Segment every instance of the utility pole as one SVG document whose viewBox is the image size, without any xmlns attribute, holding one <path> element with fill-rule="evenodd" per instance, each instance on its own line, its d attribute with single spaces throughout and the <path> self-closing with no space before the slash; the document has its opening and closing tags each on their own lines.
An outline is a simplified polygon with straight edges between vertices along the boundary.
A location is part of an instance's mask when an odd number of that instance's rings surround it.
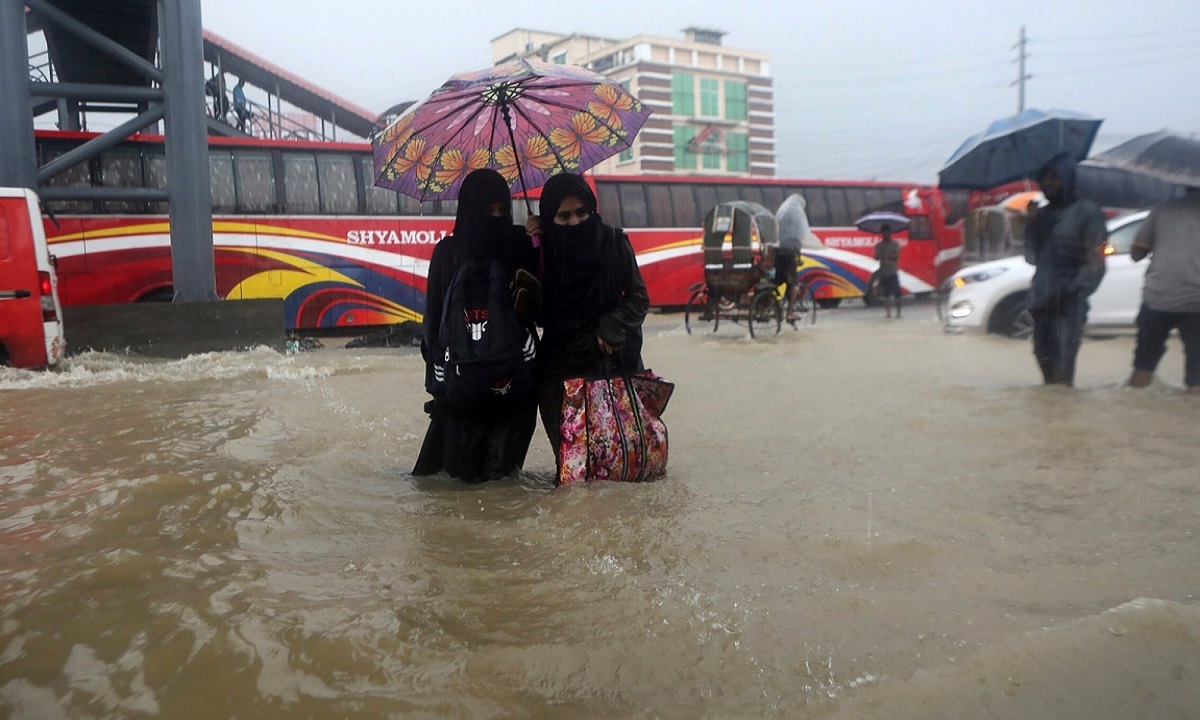
<svg viewBox="0 0 1200 720">
<path fill-rule="evenodd" d="M 1010 85 L 1018 85 L 1018 113 L 1023 112 L 1025 108 L 1025 81 L 1032 78 L 1032 75 L 1026 73 L 1027 45 L 1027 39 L 1024 25 L 1021 25 L 1018 43 L 1014 47 L 1018 52 L 1018 64 L 1019 70 L 1017 80 Z"/>
</svg>

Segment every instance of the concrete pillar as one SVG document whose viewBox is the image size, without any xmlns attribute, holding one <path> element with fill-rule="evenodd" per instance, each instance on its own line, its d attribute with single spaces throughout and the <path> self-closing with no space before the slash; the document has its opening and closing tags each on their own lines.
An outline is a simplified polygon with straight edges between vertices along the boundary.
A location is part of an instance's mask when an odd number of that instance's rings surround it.
<svg viewBox="0 0 1200 720">
<path fill-rule="evenodd" d="M 200 0 L 158 0 L 161 62 L 165 103 L 165 153 L 170 212 L 173 279 L 176 302 L 195 302 L 216 300 L 215 275 L 204 86 L 204 64 Z"/>
<path fill-rule="evenodd" d="M 34 127 L 29 90 L 28 49 L 26 36 L 25 7 L 23 0 L 0 0 L 0 186 L 36 189 L 36 175 L 37 165 L 33 132 Z"/>
</svg>

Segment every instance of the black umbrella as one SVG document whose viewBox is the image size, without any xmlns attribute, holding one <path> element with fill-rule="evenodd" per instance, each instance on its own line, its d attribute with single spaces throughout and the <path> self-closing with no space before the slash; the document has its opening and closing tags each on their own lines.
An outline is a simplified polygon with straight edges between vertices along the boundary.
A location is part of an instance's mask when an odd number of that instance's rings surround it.
<svg viewBox="0 0 1200 720">
<path fill-rule="evenodd" d="M 1200 187 L 1200 139 L 1183 136 L 1164 130 L 1138 137 L 1094 156 L 1090 160 L 1114 167 L 1151 176 L 1172 183 Z"/>
</svg>

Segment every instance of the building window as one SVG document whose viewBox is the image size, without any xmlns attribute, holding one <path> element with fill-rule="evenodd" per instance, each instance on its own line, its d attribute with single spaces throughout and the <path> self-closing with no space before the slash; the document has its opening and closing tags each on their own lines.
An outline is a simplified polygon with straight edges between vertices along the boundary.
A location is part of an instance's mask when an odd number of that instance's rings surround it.
<svg viewBox="0 0 1200 720">
<path fill-rule="evenodd" d="M 726 149 L 727 147 L 727 170 L 731 172 L 745 172 L 749 170 L 748 153 L 748 136 L 744 133 L 735 133 L 729 132 L 727 136 Z"/>
<path fill-rule="evenodd" d="M 692 73 L 674 72 L 672 76 L 672 114 L 690 117 L 695 115 L 694 82 Z"/>
<path fill-rule="evenodd" d="M 721 139 L 719 135 L 715 133 L 701 144 L 701 152 L 700 157 L 701 167 L 707 170 L 717 170 L 721 169 Z"/>
<path fill-rule="evenodd" d="M 712 78 L 700 78 L 700 115 L 706 117 L 718 117 L 720 113 L 719 80 Z"/>
<path fill-rule="evenodd" d="M 696 154 L 689 150 L 689 146 L 696 134 L 695 128 L 688 126 L 675 126 L 673 130 L 674 136 L 674 159 L 675 169 L 696 169 Z"/>
<path fill-rule="evenodd" d="M 725 84 L 725 117 L 730 120 L 746 120 L 748 116 L 747 109 L 747 88 L 746 83 L 737 81 L 727 80 Z"/>
<path fill-rule="evenodd" d="M 564 51 L 553 56 L 553 63 L 556 64 L 562 65 L 567 63 L 567 53 Z"/>
</svg>

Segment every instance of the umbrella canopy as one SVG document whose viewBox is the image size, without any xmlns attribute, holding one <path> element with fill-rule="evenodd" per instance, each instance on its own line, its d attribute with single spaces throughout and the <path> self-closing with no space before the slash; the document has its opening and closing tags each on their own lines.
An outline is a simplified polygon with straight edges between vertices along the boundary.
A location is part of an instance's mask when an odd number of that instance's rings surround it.
<svg viewBox="0 0 1200 720">
<path fill-rule="evenodd" d="M 579 66 L 551 64 L 524 59 L 473 72 L 454 75 L 431 95 L 402 114 L 372 139 L 376 185 L 422 200 L 455 198 L 464 177 L 476 168 L 495 168 L 515 189 L 528 190 L 542 186 L 550 176 L 564 172 L 578 173 L 631 146 L 632 141 L 651 111 L 615 81 Z"/>
<path fill-rule="evenodd" d="M 994 121 L 986 130 L 967 139 L 952 155 L 939 172 L 939 186 L 945 189 L 961 189 L 984 190 L 1035 175 L 1049 159 L 1061 152 L 1069 152 L 1077 163 L 1087 157 L 1102 120 L 1073 111 L 1028 109 L 1014 116 Z"/>
<path fill-rule="evenodd" d="M 1200 140 L 1179 135 L 1165 130 L 1141 136 L 1094 156 L 1091 160 L 1115 167 L 1151 176 L 1172 183 L 1200 187 Z"/>
<path fill-rule="evenodd" d="M 901 214 L 888 211 L 875 211 L 861 217 L 855 222 L 856 227 L 863 231 L 875 234 L 881 234 L 885 232 L 897 232 L 907 229 L 910 224 L 909 218 Z"/>
</svg>

